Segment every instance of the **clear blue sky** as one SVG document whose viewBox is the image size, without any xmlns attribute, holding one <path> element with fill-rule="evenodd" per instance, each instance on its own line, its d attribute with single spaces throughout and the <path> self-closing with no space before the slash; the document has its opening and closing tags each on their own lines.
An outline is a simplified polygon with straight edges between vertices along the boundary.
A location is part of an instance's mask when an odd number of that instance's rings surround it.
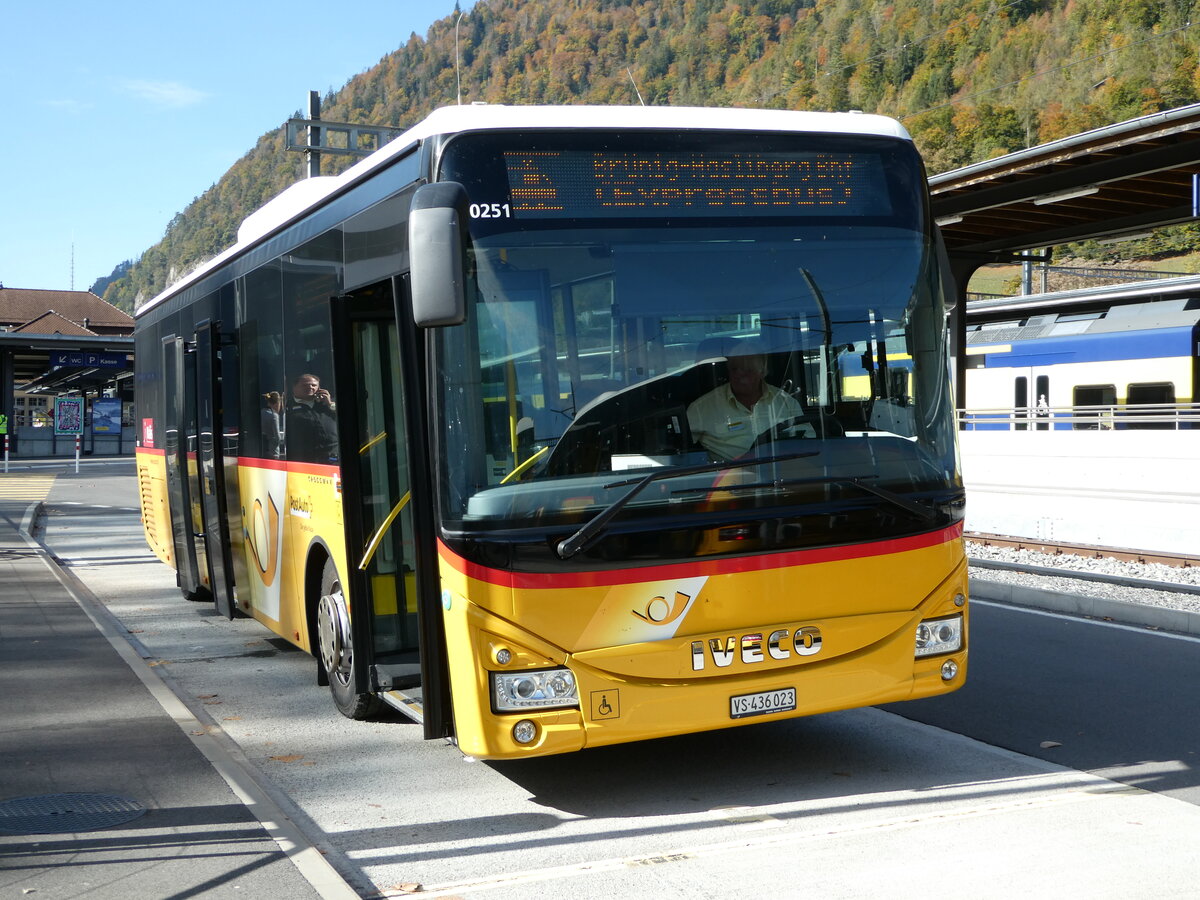
<svg viewBox="0 0 1200 900">
<path fill-rule="evenodd" d="M 308 91 L 336 89 L 407 42 L 413 31 L 423 38 L 432 22 L 452 13 L 455 0 L 358 0 L 348 3 L 307 0 L 211 0 L 205 3 L 170 3 L 122 0 L 106 3 L 65 0 L 55 3 L 16 3 L 5 6 L 0 81 L 6 88 L 0 139 L 0 283 L 9 288 L 71 289 L 74 245 L 74 289 L 84 290 L 124 259 L 135 258 L 161 238 L 170 219 L 211 186 L 264 134 L 307 106 Z"/>
</svg>

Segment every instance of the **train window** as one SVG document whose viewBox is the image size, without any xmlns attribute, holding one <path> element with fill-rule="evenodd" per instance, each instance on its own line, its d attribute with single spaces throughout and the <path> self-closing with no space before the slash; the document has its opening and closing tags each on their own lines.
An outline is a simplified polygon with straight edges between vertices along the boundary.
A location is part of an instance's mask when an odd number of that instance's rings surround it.
<svg viewBox="0 0 1200 900">
<path fill-rule="evenodd" d="M 1128 385 L 1126 407 L 1122 413 L 1122 428 L 1137 429 L 1170 429 L 1176 426 L 1171 417 L 1176 400 L 1174 383 L 1141 383 Z"/>
<path fill-rule="evenodd" d="M 1116 396 L 1115 385 L 1080 385 L 1073 389 L 1074 422 L 1073 429 L 1080 430 L 1112 429 L 1113 424 L 1113 410 L 1116 404 Z"/>
</svg>

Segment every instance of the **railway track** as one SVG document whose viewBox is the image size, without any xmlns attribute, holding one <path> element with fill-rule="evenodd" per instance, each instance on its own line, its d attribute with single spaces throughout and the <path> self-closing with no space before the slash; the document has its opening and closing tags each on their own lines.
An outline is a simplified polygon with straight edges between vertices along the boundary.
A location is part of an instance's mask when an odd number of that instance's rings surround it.
<svg viewBox="0 0 1200 900">
<path fill-rule="evenodd" d="M 1162 592 L 1179 598 L 1179 603 L 1190 608 L 1200 601 L 1184 599 L 1185 595 L 1200 598 L 1200 558 L 1180 555 L 1153 554 L 1137 551 L 1061 544 L 968 533 L 966 537 L 968 558 L 970 567 L 1039 578 L 1063 578 L 1106 585 L 1119 590 Z M 1014 551 L 1029 551 L 1019 557 Z M 1136 602 L 1137 596 L 1131 594 L 1130 599 Z M 1165 605 L 1175 605 L 1169 599 Z"/>
<path fill-rule="evenodd" d="M 1093 559 L 1110 559 L 1143 564 L 1156 564 L 1182 568 L 1200 567 L 1200 556 L 1152 553 L 1147 551 L 1041 541 L 1033 539 L 968 532 L 963 537 L 968 541 L 983 545 L 1018 550 L 1026 550 L 1056 556 L 1070 555 Z"/>
<path fill-rule="evenodd" d="M 976 568 L 991 569 L 1045 577 L 1067 578 L 1136 589 L 1188 594 L 1200 596 L 1200 585 L 1195 585 L 1094 572 L 1083 571 L 1064 568 L 1048 567 L 974 558 L 968 557 L 969 566 Z"/>
</svg>

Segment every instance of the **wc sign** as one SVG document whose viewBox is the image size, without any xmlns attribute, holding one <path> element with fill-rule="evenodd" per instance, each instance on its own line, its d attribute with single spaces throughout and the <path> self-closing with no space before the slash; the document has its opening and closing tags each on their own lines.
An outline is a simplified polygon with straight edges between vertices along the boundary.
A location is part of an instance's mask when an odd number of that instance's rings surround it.
<svg viewBox="0 0 1200 900">
<path fill-rule="evenodd" d="M 128 368 L 128 354 L 107 352 L 73 351 L 55 351 L 50 354 L 50 366 L 55 367 L 71 366 L 76 367 L 111 368 Z"/>
</svg>

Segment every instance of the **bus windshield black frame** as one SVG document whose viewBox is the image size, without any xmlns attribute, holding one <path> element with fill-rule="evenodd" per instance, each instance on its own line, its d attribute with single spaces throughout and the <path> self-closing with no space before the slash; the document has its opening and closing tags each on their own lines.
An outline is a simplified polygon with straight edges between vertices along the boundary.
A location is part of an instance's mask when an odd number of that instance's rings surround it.
<svg viewBox="0 0 1200 900">
<path fill-rule="evenodd" d="M 443 537 L 460 549 L 473 542 L 550 547 L 613 504 L 647 473 L 664 466 L 682 469 L 679 477 L 656 477 L 605 526 L 590 555 L 629 560 L 638 541 L 659 559 L 851 542 L 866 524 L 882 535 L 915 533 L 955 522 L 962 515 L 947 372 L 942 286 L 928 222 L 922 165 L 912 143 L 892 137 L 826 134 L 588 130 L 467 134 L 449 139 L 442 149 L 438 178 L 463 184 L 471 201 L 467 323 L 441 331 L 435 344 L 439 503 Z M 726 421 L 742 462 L 714 473 L 705 466 L 724 457 L 695 440 L 697 399 L 728 381 L 728 359 L 747 354 L 762 358 L 766 386 L 789 422 Z M 731 537 L 729 545 L 704 538 L 713 528 Z M 673 534 L 670 549 L 648 535 Z M 766 462 L 746 466 L 747 453 Z"/>
</svg>

